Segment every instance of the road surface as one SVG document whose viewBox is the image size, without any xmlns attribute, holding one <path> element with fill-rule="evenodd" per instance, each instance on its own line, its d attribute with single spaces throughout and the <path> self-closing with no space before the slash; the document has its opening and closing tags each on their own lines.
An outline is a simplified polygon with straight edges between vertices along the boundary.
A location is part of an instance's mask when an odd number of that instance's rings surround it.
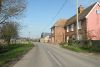
<svg viewBox="0 0 100 67">
<path fill-rule="evenodd" d="M 93 58 L 87 55 L 85 55 L 71 51 L 61 48 L 61 47 L 50 44 L 39 43 L 35 43 L 35 47 L 27 54 L 18 62 L 12 67 L 100 67 L 100 60 Z"/>
</svg>

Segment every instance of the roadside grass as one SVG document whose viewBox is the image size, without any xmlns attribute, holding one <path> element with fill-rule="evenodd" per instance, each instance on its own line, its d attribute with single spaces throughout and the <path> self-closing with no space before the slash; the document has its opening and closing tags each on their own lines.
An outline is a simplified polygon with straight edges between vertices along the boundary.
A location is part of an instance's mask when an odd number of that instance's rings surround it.
<svg viewBox="0 0 100 67">
<path fill-rule="evenodd" d="M 85 49 L 73 46 L 62 46 L 63 48 L 71 50 L 77 52 L 88 52 L 88 50 L 85 50 Z"/>
<path fill-rule="evenodd" d="M 30 50 L 33 46 L 33 44 L 12 44 L 8 46 L 7 45 L 4 49 L 4 52 L 0 53 L 0 67 L 2 67 L 7 63 L 13 60 L 14 59 L 18 58 L 18 57 L 23 55 Z"/>
<path fill-rule="evenodd" d="M 60 46 L 66 49 L 72 50 L 73 51 L 78 52 L 91 53 L 100 53 L 100 48 L 98 47 L 94 48 L 96 47 L 91 46 L 79 47 L 79 44 L 75 43 L 67 44 L 69 43 L 63 43 L 59 44 L 62 45 Z"/>
</svg>

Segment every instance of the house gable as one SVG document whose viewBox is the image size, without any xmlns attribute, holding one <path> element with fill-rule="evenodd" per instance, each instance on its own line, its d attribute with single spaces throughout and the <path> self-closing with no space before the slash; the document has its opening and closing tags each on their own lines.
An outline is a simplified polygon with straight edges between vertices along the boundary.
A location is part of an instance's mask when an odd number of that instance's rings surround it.
<svg viewBox="0 0 100 67">
<path fill-rule="evenodd" d="M 88 14 L 98 2 L 95 3 L 85 9 L 80 13 L 79 14 L 78 18 L 79 16 L 79 20 L 81 20 L 85 18 L 86 18 L 86 17 Z M 72 24 L 72 23 L 76 22 L 76 15 L 73 16 L 67 20 L 67 24 L 66 22 L 65 26 L 68 25 Z"/>
<path fill-rule="evenodd" d="M 96 4 L 88 14 L 86 18 L 87 20 L 86 19 L 87 25 L 87 35 L 89 35 L 88 38 L 90 39 L 89 37 L 91 36 L 92 41 L 93 40 L 100 40 L 100 34 L 99 36 L 100 32 L 100 13 L 97 13 L 97 9 L 98 10 L 100 11 L 100 4 L 97 2 Z"/>
<path fill-rule="evenodd" d="M 98 4 L 99 7 L 100 5 L 100 3 L 98 1 L 94 6 L 86 16 L 86 19 L 88 17 Z"/>
</svg>

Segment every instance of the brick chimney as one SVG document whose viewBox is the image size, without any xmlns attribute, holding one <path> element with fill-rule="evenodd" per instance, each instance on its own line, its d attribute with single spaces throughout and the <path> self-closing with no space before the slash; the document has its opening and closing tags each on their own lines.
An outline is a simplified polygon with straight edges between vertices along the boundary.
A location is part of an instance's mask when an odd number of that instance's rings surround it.
<svg viewBox="0 0 100 67">
<path fill-rule="evenodd" d="M 84 8 L 81 4 L 78 9 L 78 13 L 82 13 L 84 9 Z"/>
</svg>

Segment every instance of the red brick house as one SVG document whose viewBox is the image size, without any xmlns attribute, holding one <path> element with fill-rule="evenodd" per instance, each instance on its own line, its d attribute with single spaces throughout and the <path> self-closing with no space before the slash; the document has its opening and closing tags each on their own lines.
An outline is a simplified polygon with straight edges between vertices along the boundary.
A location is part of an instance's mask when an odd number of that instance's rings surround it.
<svg viewBox="0 0 100 67">
<path fill-rule="evenodd" d="M 98 2 L 97 2 L 93 4 L 92 5 L 85 9 L 83 9 L 85 8 L 81 6 L 77 9 L 79 9 L 78 13 L 79 11 L 79 17 L 78 22 L 79 20 L 78 25 L 79 37 L 78 35 L 80 41 L 81 40 L 86 40 L 90 39 L 95 40 L 100 40 L 100 3 Z M 67 41 L 70 39 L 68 38 L 76 39 L 76 29 L 77 31 L 76 24 L 76 15 L 73 16 L 69 19 L 67 21 L 65 25 L 65 30 L 66 28 L 65 33 L 66 33 L 65 36 L 65 40 Z"/>
<path fill-rule="evenodd" d="M 78 13 L 79 11 L 79 15 L 78 18 L 79 16 L 78 21 L 78 33 L 79 31 L 78 35 L 79 34 L 78 36 L 79 40 L 89 40 L 87 39 L 96 40 L 100 40 L 100 3 L 98 2 L 95 3 L 91 5 L 85 9 L 82 5 L 77 9 L 79 9 Z M 75 39 L 78 37 L 76 36 L 77 34 L 76 30 L 77 32 L 76 21 L 76 15 L 75 15 L 73 16 L 67 20 L 63 19 L 60 20 L 55 23 L 51 29 L 52 36 L 51 37 L 51 42 L 54 43 L 59 43 L 67 41 L 70 39 Z"/>
<path fill-rule="evenodd" d="M 58 21 L 52 26 L 51 31 L 52 36 L 51 37 L 51 42 L 54 43 L 58 43 L 65 42 L 65 28 L 64 27 L 66 23 L 66 19 L 61 19 Z"/>
</svg>

